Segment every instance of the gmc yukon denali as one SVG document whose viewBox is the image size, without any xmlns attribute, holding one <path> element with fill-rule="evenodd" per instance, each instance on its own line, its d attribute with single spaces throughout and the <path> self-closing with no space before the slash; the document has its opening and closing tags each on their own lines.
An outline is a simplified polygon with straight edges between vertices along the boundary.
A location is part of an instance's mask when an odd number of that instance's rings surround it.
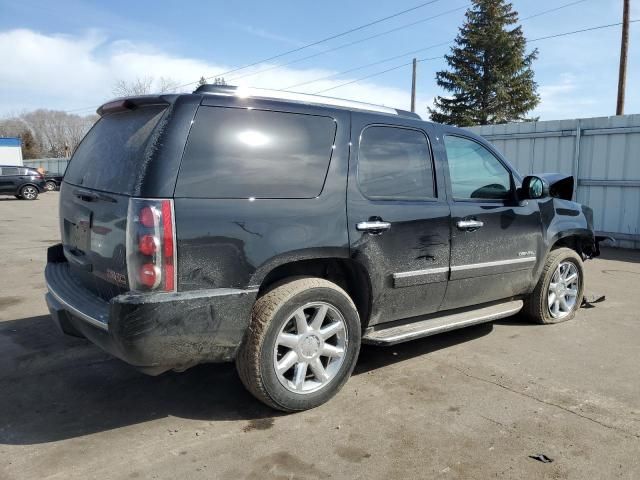
<svg viewBox="0 0 640 480">
<path fill-rule="evenodd" d="M 75 151 L 62 182 L 59 209 L 61 243 L 49 249 L 46 269 L 47 303 L 54 321 L 64 333 L 86 338 L 105 350 L 151 375 L 208 362 L 234 362 L 245 387 L 262 402 L 286 412 L 316 407 L 336 394 L 352 373 L 362 343 L 386 346 L 521 313 L 535 322 L 550 324 L 572 319 L 581 303 L 585 282 L 582 261 L 599 254 L 590 208 L 573 202 L 573 178 L 553 173 L 523 177 L 485 140 L 465 130 L 423 121 L 416 114 L 385 107 L 313 95 L 206 85 L 189 94 L 144 96 L 117 99 L 98 108 L 100 118 Z"/>
</svg>

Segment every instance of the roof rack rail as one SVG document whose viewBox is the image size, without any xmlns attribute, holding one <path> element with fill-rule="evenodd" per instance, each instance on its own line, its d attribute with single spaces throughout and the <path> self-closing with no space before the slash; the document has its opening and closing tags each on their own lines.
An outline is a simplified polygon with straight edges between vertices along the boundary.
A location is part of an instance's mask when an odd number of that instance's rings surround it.
<svg viewBox="0 0 640 480">
<path fill-rule="evenodd" d="M 244 98 L 249 97 L 254 97 L 270 99 L 285 100 L 297 102 L 339 107 L 368 111 L 372 111 L 413 118 L 422 119 L 419 115 L 415 113 L 389 107 L 368 103 L 318 95 L 287 91 L 238 86 L 205 84 L 197 88 L 194 93 L 214 94 L 219 95 L 235 96 Z"/>
</svg>

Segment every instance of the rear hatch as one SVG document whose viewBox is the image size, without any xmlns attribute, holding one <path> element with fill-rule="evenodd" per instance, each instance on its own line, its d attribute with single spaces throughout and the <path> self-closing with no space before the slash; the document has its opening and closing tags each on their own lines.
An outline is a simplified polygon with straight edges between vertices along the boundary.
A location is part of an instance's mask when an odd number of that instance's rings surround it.
<svg viewBox="0 0 640 480">
<path fill-rule="evenodd" d="M 147 169 L 153 168 L 153 155 L 158 143 L 158 126 L 167 109 L 167 104 L 124 108 L 105 113 L 82 141 L 73 156 L 66 171 L 61 190 L 60 207 L 60 227 L 65 256 L 71 265 L 71 271 L 81 284 L 106 300 L 129 290 L 126 249 L 127 217 L 130 197 L 136 194 Z"/>
</svg>

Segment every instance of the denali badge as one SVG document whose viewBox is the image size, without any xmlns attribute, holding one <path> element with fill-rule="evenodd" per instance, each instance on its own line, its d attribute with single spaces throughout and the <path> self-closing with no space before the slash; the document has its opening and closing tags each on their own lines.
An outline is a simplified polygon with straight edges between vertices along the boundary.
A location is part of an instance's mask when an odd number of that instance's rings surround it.
<svg viewBox="0 0 640 480">
<path fill-rule="evenodd" d="M 124 274 L 116 272 L 110 269 L 107 269 L 106 274 L 107 278 L 113 282 L 119 285 L 126 286 L 127 282 L 126 277 Z"/>
<path fill-rule="evenodd" d="M 518 252 L 518 256 L 521 257 L 535 256 L 537 254 L 533 251 L 520 251 L 522 252 Z"/>
</svg>

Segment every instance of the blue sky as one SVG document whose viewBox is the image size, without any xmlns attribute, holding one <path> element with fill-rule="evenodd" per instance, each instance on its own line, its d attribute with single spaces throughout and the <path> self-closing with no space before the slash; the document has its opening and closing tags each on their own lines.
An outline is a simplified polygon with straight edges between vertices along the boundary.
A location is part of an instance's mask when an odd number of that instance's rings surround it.
<svg viewBox="0 0 640 480">
<path fill-rule="evenodd" d="M 321 2 L 283 1 L 188 2 L 116 1 L 107 2 L 0 0 L 0 57 L 4 62 L 0 74 L 0 116 L 41 107 L 90 113 L 92 108 L 111 97 L 113 85 L 119 79 L 130 80 L 138 77 L 169 78 L 181 84 L 197 80 L 200 75 L 211 76 L 308 43 L 423 3 L 419 0 L 387 2 L 325 0 Z M 453 39 L 462 21 L 467 0 L 439 0 L 432 4 L 335 40 L 226 76 L 228 82 L 267 88 L 281 88 L 315 79 Z M 530 43 L 540 51 L 534 67 L 542 101 L 534 113 L 544 120 L 612 115 L 615 111 L 620 34 L 620 27 Z M 590 0 L 522 22 L 525 34 L 529 39 L 620 21 L 623 0 Z M 326 92 L 332 96 L 356 99 L 402 108 L 409 108 L 410 66 Z M 640 113 L 640 23 L 631 26 L 626 113 Z M 444 67 L 444 59 L 419 63 L 418 112 L 424 116 L 435 95 L 444 93 L 435 85 L 435 71 Z M 299 87 L 295 90 L 313 93 L 411 61 L 412 54 L 394 60 Z M 352 46 L 276 69 L 279 65 L 441 13 L 440 17 Z M 514 7 L 523 18 L 572 1 L 567 0 L 513 0 Z M 449 50 L 444 45 L 415 54 L 419 58 L 440 56 Z M 632 0 L 631 19 L 640 18 L 640 2 Z"/>
</svg>

